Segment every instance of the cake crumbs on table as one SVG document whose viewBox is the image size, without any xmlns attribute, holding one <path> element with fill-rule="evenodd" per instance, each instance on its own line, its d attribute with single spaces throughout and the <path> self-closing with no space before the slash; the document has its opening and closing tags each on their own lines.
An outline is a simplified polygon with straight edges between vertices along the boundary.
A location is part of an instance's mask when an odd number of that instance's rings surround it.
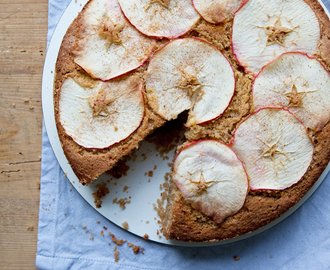
<svg viewBox="0 0 330 270">
<path fill-rule="evenodd" d="M 93 240 L 94 237 L 92 233 L 90 235 L 90 240 Z"/>
<path fill-rule="evenodd" d="M 100 221 L 96 221 L 97 224 L 100 224 Z"/>
<path fill-rule="evenodd" d="M 100 231 L 102 238 L 104 235 L 104 233 L 102 229 L 101 232 Z"/>
<path fill-rule="evenodd" d="M 119 251 L 117 251 L 119 250 L 115 251 L 114 256 L 115 254 L 115 261 L 118 262 L 119 260 Z"/>
<path fill-rule="evenodd" d="M 103 226 L 104 230 L 107 230 L 107 227 Z"/>
<path fill-rule="evenodd" d="M 134 254 L 136 254 L 140 253 L 144 254 L 144 248 L 139 246 L 137 246 L 131 243 L 128 243 L 127 245 L 132 248 Z"/>
<path fill-rule="evenodd" d="M 240 257 L 235 255 L 233 257 L 235 261 L 239 261 L 240 259 Z"/>
<path fill-rule="evenodd" d="M 126 242 L 128 241 L 121 239 L 117 239 L 114 234 L 113 234 L 110 232 L 108 232 L 109 236 L 111 236 L 112 243 L 113 242 L 117 244 L 117 245 L 121 245 Z"/>
<path fill-rule="evenodd" d="M 34 231 L 34 227 L 32 226 L 30 226 L 26 229 L 29 231 Z"/>
</svg>

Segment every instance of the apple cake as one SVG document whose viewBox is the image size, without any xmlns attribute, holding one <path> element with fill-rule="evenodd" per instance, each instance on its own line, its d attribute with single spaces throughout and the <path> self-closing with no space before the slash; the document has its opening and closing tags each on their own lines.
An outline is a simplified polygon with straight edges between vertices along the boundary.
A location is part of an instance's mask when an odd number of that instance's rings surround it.
<svg viewBox="0 0 330 270">
<path fill-rule="evenodd" d="M 186 112 L 184 131 L 186 142 L 179 146 L 174 162 L 165 216 L 163 222 L 163 233 L 167 238 L 185 241 L 214 241 L 236 237 L 253 231 L 276 219 L 297 203 L 315 183 L 330 161 L 330 94 L 330 21 L 318 0 L 215 0 L 90 0 L 69 27 L 63 39 L 56 62 L 54 92 L 55 118 L 59 137 L 65 154 L 73 170 L 83 185 L 90 183 L 138 146 L 141 141 L 156 129 Z"/>
</svg>

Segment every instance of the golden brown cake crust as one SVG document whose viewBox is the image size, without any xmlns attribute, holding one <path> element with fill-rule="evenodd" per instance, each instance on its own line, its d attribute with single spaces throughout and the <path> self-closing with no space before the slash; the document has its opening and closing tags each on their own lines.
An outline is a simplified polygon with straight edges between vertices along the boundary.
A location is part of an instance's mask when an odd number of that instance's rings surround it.
<svg viewBox="0 0 330 270">
<path fill-rule="evenodd" d="M 315 146 L 314 158 L 309 169 L 301 181 L 286 190 L 265 192 L 259 191 L 249 191 L 244 207 L 236 214 L 228 218 L 221 225 L 216 225 L 214 221 L 199 212 L 184 200 L 179 190 L 172 181 L 170 189 L 166 214 L 164 221 L 164 234 L 167 238 L 185 241 L 214 241 L 236 237 L 255 230 L 269 223 L 279 217 L 293 206 L 304 196 L 317 180 L 327 165 L 330 159 L 330 124 L 328 123 L 321 132 L 315 134 L 311 133 Z M 86 77 L 89 83 L 93 83 L 93 79 L 87 77 L 82 69 L 75 64 L 73 60 L 74 53 L 77 48 L 78 41 L 84 33 L 84 24 L 81 12 L 69 28 L 63 40 L 59 53 L 56 65 L 54 96 L 55 116 L 59 136 L 65 154 L 81 183 L 85 184 L 92 181 L 105 171 L 110 169 L 124 156 L 138 146 L 139 142 L 154 130 L 164 124 L 164 120 L 150 109 L 146 101 L 145 115 L 140 127 L 125 140 L 106 149 L 86 149 L 76 144 L 65 132 L 59 120 L 58 105 L 61 85 L 67 76 L 78 77 Z M 254 78 L 244 72 L 244 68 L 239 65 L 232 51 L 231 44 L 231 34 L 232 20 L 216 25 L 211 24 L 201 19 L 191 31 L 187 33 L 184 37 L 194 36 L 207 40 L 216 46 L 228 58 L 235 72 L 236 82 L 235 94 L 230 105 L 223 115 L 217 119 L 206 124 L 193 126 L 184 133 L 188 142 L 201 139 L 216 139 L 228 144 L 232 139 L 232 135 L 237 125 L 251 113 L 251 106 L 250 101 L 251 89 Z M 321 5 L 315 0 L 305 0 L 315 11 L 319 19 L 321 27 L 321 37 L 318 51 L 316 56 L 329 71 L 330 67 L 330 22 Z M 148 63 L 128 75 L 133 74 L 140 76 L 144 82 L 144 77 Z M 158 47 L 169 41 L 164 39 L 157 42 Z"/>
</svg>

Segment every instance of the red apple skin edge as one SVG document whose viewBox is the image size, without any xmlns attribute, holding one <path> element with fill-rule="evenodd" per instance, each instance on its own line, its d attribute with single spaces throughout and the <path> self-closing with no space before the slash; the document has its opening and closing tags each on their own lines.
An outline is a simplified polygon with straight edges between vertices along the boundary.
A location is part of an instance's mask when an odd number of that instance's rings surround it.
<svg viewBox="0 0 330 270">
<path fill-rule="evenodd" d="M 171 39 L 175 39 L 186 34 L 187 33 L 192 29 L 193 29 L 195 25 L 199 22 L 200 19 L 185 32 L 177 35 L 175 36 L 162 36 L 148 35 L 140 31 L 127 17 L 123 11 L 121 6 L 119 2 L 118 2 L 122 13 L 126 19 L 135 29 L 141 33 L 146 36 L 151 37 L 158 39 L 164 39 L 162 38 Z"/>
<path fill-rule="evenodd" d="M 211 119 L 201 123 L 200 123 L 196 125 L 201 125 L 206 124 L 220 117 L 226 110 L 230 104 L 232 100 L 235 93 L 236 85 L 236 80 L 234 71 L 230 62 L 220 50 L 215 46 L 211 43 L 201 38 L 195 37 L 188 37 L 186 38 L 181 38 L 181 40 L 186 39 L 192 39 L 201 41 L 211 46 L 221 53 L 226 60 L 229 64 L 232 70 L 234 79 L 235 79 L 234 82 L 233 93 L 231 98 L 227 105 L 225 110 L 219 115 Z M 169 45 L 172 41 L 170 41 L 159 48 L 154 54 L 155 55 L 162 50 L 165 46 Z M 183 126 L 187 128 L 186 124 Z M 149 59 L 152 60 L 152 59 L 153 58 Z"/>
<path fill-rule="evenodd" d="M 262 67 L 262 68 L 256 76 L 255 78 L 256 79 L 265 68 L 266 67 L 277 60 L 282 56 L 288 54 L 301 54 L 306 56 L 310 59 L 312 60 L 316 60 L 321 64 L 324 69 L 329 75 L 330 78 L 330 74 L 329 72 L 325 67 L 316 57 L 310 56 L 308 54 L 301 52 L 294 51 L 292 52 L 286 52 L 280 55 Z M 252 86 L 251 95 L 251 99 L 253 102 L 253 95 L 254 91 L 255 79 L 253 83 Z"/>
<path fill-rule="evenodd" d="M 236 153 L 227 145 L 219 141 L 210 139 L 205 139 L 207 140 L 202 139 L 200 140 L 191 142 L 186 145 L 177 153 L 173 162 L 172 169 L 172 174 L 173 172 L 174 164 L 175 164 L 178 157 L 181 152 L 185 149 L 195 144 L 205 141 L 207 141 L 219 143 L 228 147 L 234 153 L 236 157 L 240 162 L 241 163 L 245 173 L 247 177 L 248 185 L 247 195 L 249 192 L 250 187 L 249 184 L 249 177 L 247 173 L 243 163 L 238 157 Z M 245 202 L 244 203 L 245 205 Z"/>
<path fill-rule="evenodd" d="M 259 75 L 260 71 L 259 71 L 258 75 L 257 73 L 256 75 L 251 72 L 247 71 L 245 67 L 241 64 L 236 54 L 234 49 L 232 35 L 233 37 L 233 28 L 232 26 L 231 33 L 231 45 L 233 53 L 238 63 L 243 67 L 245 72 L 251 75 L 255 78 Z M 244 0 L 239 9 L 235 12 L 233 20 L 233 25 L 236 15 L 249 0 Z M 314 9 L 311 8 L 311 5 L 305 2 L 313 11 L 316 17 L 318 18 L 318 17 L 315 12 Z M 322 29 L 320 23 L 318 19 L 319 27 L 320 31 Z M 272 60 L 264 66 L 263 66 L 261 70 L 271 62 L 275 60 Z M 305 54 L 309 57 L 306 53 L 300 52 L 296 52 L 299 53 Z M 276 60 L 279 56 L 275 58 Z M 286 53 L 281 54 L 282 55 Z M 285 52 L 288 53 L 290 52 Z"/>
<path fill-rule="evenodd" d="M 272 109 L 283 110 L 288 112 L 296 118 L 304 127 L 307 135 L 311 142 L 313 146 L 313 152 L 311 161 L 312 161 L 314 154 L 315 149 L 314 148 L 314 143 L 312 139 L 309 134 L 307 129 L 300 119 L 296 117 L 293 113 L 286 109 L 282 107 L 265 107 L 258 110 L 251 114 L 241 122 L 239 124 L 236 128 L 233 135 L 233 139 L 226 145 L 231 148 L 231 147 L 235 140 L 235 136 L 236 132 L 240 125 L 240 124 L 244 122 L 253 115 L 257 113 L 262 110 L 267 109 Z M 253 191 L 259 190 L 260 191 L 274 190 L 278 190 L 278 189 L 254 189 L 249 186 L 249 189 Z M 295 183 L 290 186 L 283 189 L 279 189 L 280 190 L 283 190 L 288 188 L 296 184 L 296 183 Z M 308 167 L 304 173 L 305 174 L 309 168 L 309 165 Z M 301 179 L 297 182 L 298 183 Z"/>
<path fill-rule="evenodd" d="M 144 87 L 143 83 L 140 84 L 142 84 L 141 88 L 142 98 L 144 101 L 143 107 L 144 105 L 143 115 L 141 120 L 139 124 L 135 130 L 130 133 L 127 137 L 121 140 L 106 147 L 102 148 L 88 148 L 84 146 L 77 143 L 72 137 L 67 134 L 65 130 L 60 121 L 58 123 L 59 124 L 61 125 L 67 135 L 77 144 L 84 148 L 89 149 L 108 149 L 115 145 L 120 143 L 121 142 L 125 140 L 133 134 L 141 125 L 145 116 L 145 110 L 146 106 L 145 103 L 145 99 L 144 90 L 143 92 Z M 61 89 L 65 81 L 64 79 L 60 88 Z M 60 97 L 61 91 L 59 91 L 59 99 L 60 101 Z M 55 113 L 56 115 L 56 112 Z M 57 122 L 56 124 L 57 125 Z"/>
</svg>

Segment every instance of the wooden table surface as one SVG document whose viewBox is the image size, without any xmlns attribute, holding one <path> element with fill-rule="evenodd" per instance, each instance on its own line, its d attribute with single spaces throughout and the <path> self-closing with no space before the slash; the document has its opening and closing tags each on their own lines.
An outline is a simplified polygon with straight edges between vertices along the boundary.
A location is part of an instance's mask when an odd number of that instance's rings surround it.
<svg viewBox="0 0 330 270">
<path fill-rule="evenodd" d="M 0 269 L 35 269 L 35 259 L 37 248 L 37 243 L 40 171 L 40 160 L 42 144 L 42 125 L 41 84 L 43 64 L 46 52 L 48 4 L 48 0 L 0 0 L 0 173 Z"/>
</svg>

